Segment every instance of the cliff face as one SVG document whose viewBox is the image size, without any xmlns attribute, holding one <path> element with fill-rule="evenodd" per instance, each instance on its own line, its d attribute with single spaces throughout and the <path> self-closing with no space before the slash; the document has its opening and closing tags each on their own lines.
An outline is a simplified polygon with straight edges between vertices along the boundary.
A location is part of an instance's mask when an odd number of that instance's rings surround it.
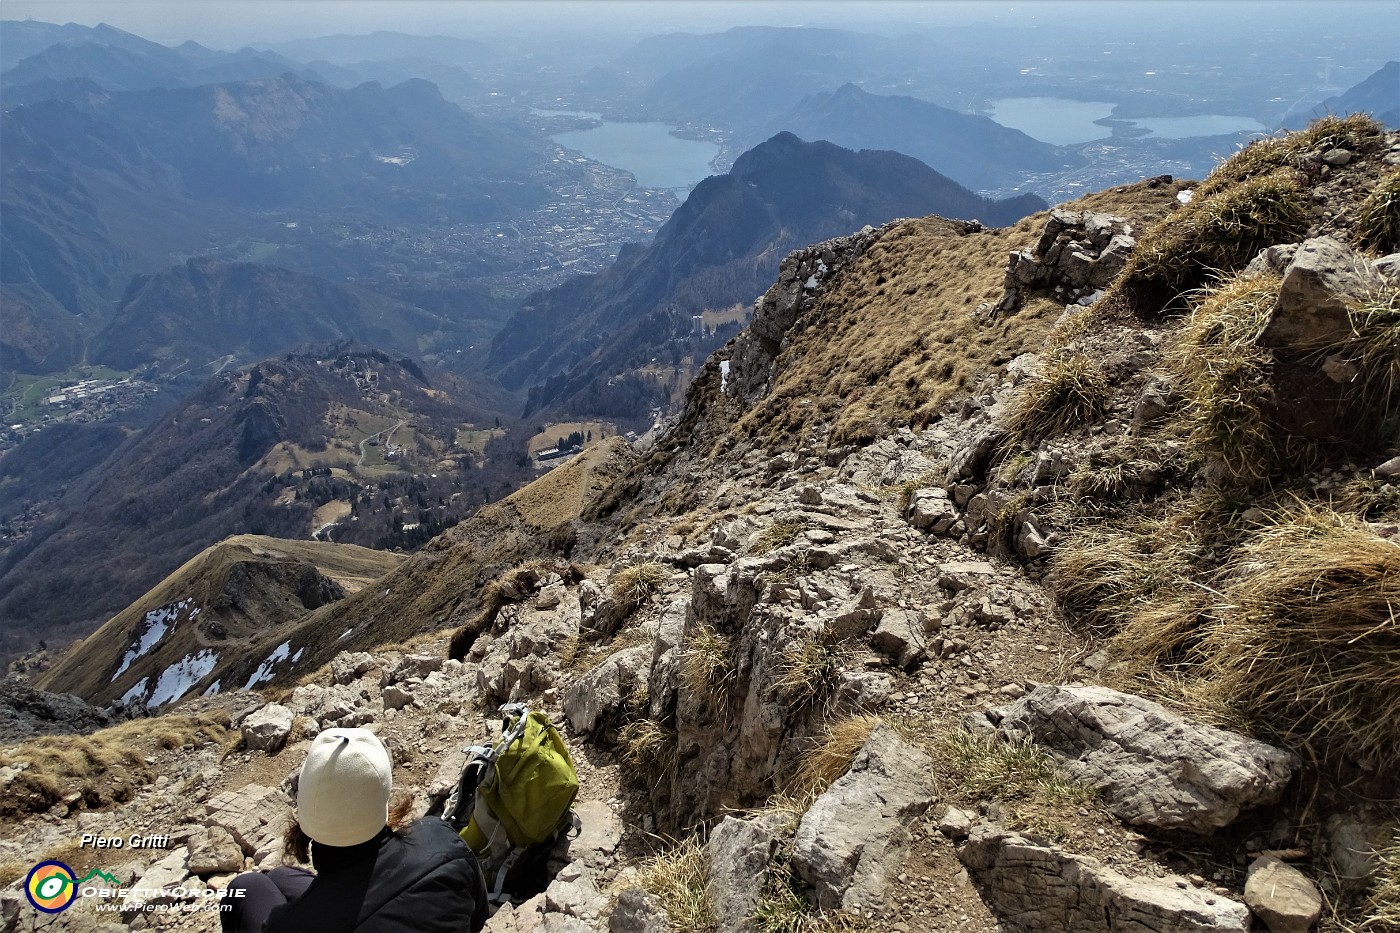
<svg viewBox="0 0 1400 933">
<path fill-rule="evenodd" d="M 217 749 L 194 740 L 177 774 L 202 774 L 205 808 L 177 874 L 219 829 L 236 839 L 229 862 L 270 865 L 275 855 L 247 814 L 284 814 L 289 800 L 251 775 L 291 771 L 317 727 L 373 723 L 397 755 L 397 779 L 431 813 L 461 766 L 449 749 L 481 738 L 477 715 L 506 700 L 530 701 L 560 721 L 583 774 L 584 834 L 558 853 L 567 864 L 543 896 L 496 915 L 491 930 L 793 929 L 1106 931 L 1140 928 L 1246 932 L 1253 918 L 1306 930 L 1329 901 L 1341 915 L 1382 930 L 1394 865 L 1397 646 L 1390 609 L 1397 597 L 1395 382 L 1396 243 L 1392 221 L 1400 138 L 1353 119 L 1247 149 L 1201 184 L 1160 178 L 1096 194 L 998 231 L 934 218 L 898 222 L 800 250 L 785 259 L 750 328 L 707 362 L 676 425 L 646 448 L 580 463 L 564 497 L 555 473 L 445 537 L 360 594 L 316 611 L 303 630 L 317 655 L 275 670 L 281 701 L 245 723 L 245 747 L 214 769 Z M 34 764 L 5 774 L 37 817 L 22 817 L 25 855 L 59 843 L 70 804 L 41 794 L 37 751 L 18 751 Z M 454 626 L 451 660 L 445 631 L 399 646 L 408 626 Z M 686 841 L 639 864 L 656 833 Z"/>
</svg>

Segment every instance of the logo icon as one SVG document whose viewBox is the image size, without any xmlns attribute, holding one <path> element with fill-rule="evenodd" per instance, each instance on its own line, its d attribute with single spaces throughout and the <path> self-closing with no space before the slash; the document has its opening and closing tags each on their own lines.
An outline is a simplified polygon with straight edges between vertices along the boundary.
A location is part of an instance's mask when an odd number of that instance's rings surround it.
<svg viewBox="0 0 1400 933">
<path fill-rule="evenodd" d="M 56 861 L 46 861 L 38 864 L 29 872 L 25 884 L 25 893 L 31 904 L 39 911 L 52 914 L 61 912 L 71 905 L 77 897 L 77 881 L 73 872 L 66 864 Z"/>
</svg>

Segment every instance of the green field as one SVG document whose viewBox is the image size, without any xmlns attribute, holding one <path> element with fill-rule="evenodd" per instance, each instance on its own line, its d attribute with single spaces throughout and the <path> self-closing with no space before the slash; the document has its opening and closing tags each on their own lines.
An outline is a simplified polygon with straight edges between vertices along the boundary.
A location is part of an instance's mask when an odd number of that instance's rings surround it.
<svg viewBox="0 0 1400 933">
<path fill-rule="evenodd" d="M 131 374 L 99 366 L 85 366 L 54 374 L 39 376 L 17 375 L 14 381 L 0 396 L 0 411 L 4 412 L 3 419 L 8 423 L 22 423 L 39 417 L 46 412 L 47 406 L 43 400 L 56 390 L 66 385 L 89 379 L 123 379 Z"/>
<path fill-rule="evenodd" d="M 482 430 L 470 428 L 463 428 L 456 431 L 455 444 L 459 447 L 479 455 L 484 453 L 485 447 L 492 438 L 504 436 L 506 432 L 504 428 L 494 428 Z"/>
</svg>

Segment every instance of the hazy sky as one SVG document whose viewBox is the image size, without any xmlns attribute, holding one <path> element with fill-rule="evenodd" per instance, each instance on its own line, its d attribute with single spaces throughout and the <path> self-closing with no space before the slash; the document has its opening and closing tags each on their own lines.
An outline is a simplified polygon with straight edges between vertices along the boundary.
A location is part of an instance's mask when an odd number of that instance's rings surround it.
<svg viewBox="0 0 1400 933">
<path fill-rule="evenodd" d="M 1250 22 L 1301 30 L 1350 20 L 1361 28 L 1375 29 L 1394 17 L 1395 4 L 1354 0 L 1294 0 L 1210 2 L 1115 0 L 988 2 L 984 0 L 862 0 L 858 2 L 827 0 L 4 0 L 2 17 L 90 25 L 104 22 L 167 44 L 192 39 L 213 47 L 233 49 L 247 43 L 384 29 L 423 34 L 470 36 L 478 34 L 602 30 L 641 34 L 675 30 L 714 31 L 742 24 L 803 25 L 868 25 L 899 22 L 948 23 L 971 20 L 1048 22 L 1159 19 L 1165 23 L 1194 23 L 1208 27 L 1219 21 Z"/>
</svg>

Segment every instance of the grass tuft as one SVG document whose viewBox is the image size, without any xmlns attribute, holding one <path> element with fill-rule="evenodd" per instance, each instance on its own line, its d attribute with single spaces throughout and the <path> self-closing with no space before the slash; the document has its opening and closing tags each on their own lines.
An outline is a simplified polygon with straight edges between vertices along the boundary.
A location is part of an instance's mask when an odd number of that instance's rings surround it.
<svg viewBox="0 0 1400 933">
<path fill-rule="evenodd" d="M 1370 295 L 1349 311 L 1350 333 L 1346 339 L 1324 349 L 1323 353 L 1338 352 L 1345 354 L 1360 371 L 1354 382 L 1356 400 L 1367 408 L 1378 411 L 1383 418 L 1392 415 L 1400 405 L 1400 289 L 1390 286 Z"/>
<path fill-rule="evenodd" d="M 1400 250 L 1400 166 L 1385 175 L 1363 203 L 1358 214 L 1356 231 L 1360 245 L 1372 248 L 1383 254 Z"/>
<path fill-rule="evenodd" d="M 1021 387 L 1009 406 L 1006 418 L 1006 427 L 1020 444 L 1033 446 L 1049 436 L 1062 433 L 1074 426 L 1086 423 L 1103 411 L 1108 395 L 1108 387 L 1098 366 L 1081 353 L 1060 356 L 1046 363 L 1040 372 Z"/>
<path fill-rule="evenodd" d="M 1352 933 L 1393 933 L 1400 928 L 1400 835 L 1396 835 L 1391 845 L 1376 851 L 1379 865 L 1374 875 L 1366 903 L 1364 915 L 1359 922 L 1348 927 Z"/>
<path fill-rule="evenodd" d="M 1241 548 L 1230 569 L 1232 578 L 1214 612 L 1219 619 L 1201 642 L 1202 697 L 1223 702 L 1269 724 L 1278 734 L 1386 768 L 1400 767 L 1400 618 L 1400 545 L 1376 535 L 1363 524 L 1319 507 L 1304 507 L 1292 517 L 1260 532 Z"/>
<path fill-rule="evenodd" d="M 627 567 L 617 572 L 610 581 L 610 589 L 612 596 L 625 606 L 634 611 L 642 605 L 656 593 L 669 576 L 667 569 L 657 562 L 644 562 Z"/>
<path fill-rule="evenodd" d="M 790 866 L 784 862 L 772 867 L 755 911 L 755 933 L 854 933 L 861 928 L 853 916 L 842 911 L 818 911 L 805 895 L 801 880 Z"/>
<path fill-rule="evenodd" d="M 1120 278 L 1109 291 L 1135 299 L 1134 304 L 1155 309 L 1175 304 L 1182 295 L 1206 284 L 1210 278 L 1238 271 L 1267 246 L 1299 239 L 1307 230 L 1310 217 L 1305 193 L 1290 170 L 1283 170 L 1215 190 L 1204 184 L 1190 203 L 1144 233 Z"/>
<path fill-rule="evenodd" d="M 938 738 L 939 750 L 958 778 L 965 793 L 978 799 L 1023 797 L 1051 807 L 1079 807 L 1094 800 L 1097 792 L 1088 785 L 1071 779 L 1058 769 L 1047 753 L 1032 743 L 1011 743 L 954 729 Z"/>
<path fill-rule="evenodd" d="M 629 723 L 620 730 L 618 739 L 623 762 L 636 773 L 656 773 L 658 784 L 675 771 L 676 744 L 677 740 L 675 732 L 657 721 L 647 718 Z"/>
<path fill-rule="evenodd" d="M 750 548 L 750 554 L 760 556 L 790 545 L 805 531 L 811 526 L 807 519 L 795 518 L 778 519 L 759 534 Z"/>
<path fill-rule="evenodd" d="M 1282 136 L 1253 141 L 1217 167 L 1197 189 L 1197 197 L 1210 196 L 1247 180 L 1285 169 L 1303 170 L 1310 154 L 1333 148 L 1344 148 L 1355 151 L 1364 151 L 1374 148 L 1382 138 L 1383 129 L 1374 120 L 1362 113 L 1344 117 L 1329 116 L 1318 120 L 1303 130 Z"/>
<path fill-rule="evenodd" d="M 1062 607 L 1090 630 L 1100 635 L 1118 631 L 1129 612 L 1159 589 L 1172 583 L 1184 569 L 1179 562 L 1162 553 L 1154 522 L 1141 522 L 1131 526 L 1096 526 L 1077 533 L 1058 550 L 1051 560 L 1048 581 L 1051 590 Z"/>
<path fill-rule="evenodd" d="M 1257 343 L 1277 299 L 1280 280 L 1270 277 L 1235 278 L 1209 294 L 1192 315 L 1172 353 L 1172 364 L 1179 374 L 1187 397 L 1184 413 L 1192 449 L 1200 456 L 1217 461 L 1231 478 L 1248 484 L 1268 477 L 1276 467 L 1282 441 L 1269 415 L 1275 397 L 1271 380 L 1272 354 Z"/>
<path fill-rule="evenodd" d="M 668 915 L 671 929 L 680 933 L 700 933 L 714 929 L 716 920 L 707 892 L 708 864 L 704 848 L 693 837 L 665 852 L 647 859 L 640 866 L 636 885 L 657 897 Z"/>
<path fill-rule="evenodd" d="M 854 647 L 848 642 L 829 633 L 804 638 L 784 651 L 778 660 L 774 690 L 785 697 L 794 710 L 811 706 L 828 695 L 835 686 L 840 672 L 852 663 L 855 653 Z"/>
<path fill-rule="evenodd" d="M 880 716 L 867 714 L 851 714 L 829 724 L 822 734 L 800 758 L 791 788 L 792 796 L 799 799 L 813 798 L 823 792 L 848 771 L 856 755 L 865 744 L 873 730 L 884 722 Z"/>
<path fill-rule="evenodd" d="M 726 705 L 730 685 L 735 675 L 735 665 L 733 639 L 704 622 L 696 625 L 687 636 L 682 647 L 681 666 L 681 679 L 685 689 L 693 693 L 707 695 Z"/>
</svg>

